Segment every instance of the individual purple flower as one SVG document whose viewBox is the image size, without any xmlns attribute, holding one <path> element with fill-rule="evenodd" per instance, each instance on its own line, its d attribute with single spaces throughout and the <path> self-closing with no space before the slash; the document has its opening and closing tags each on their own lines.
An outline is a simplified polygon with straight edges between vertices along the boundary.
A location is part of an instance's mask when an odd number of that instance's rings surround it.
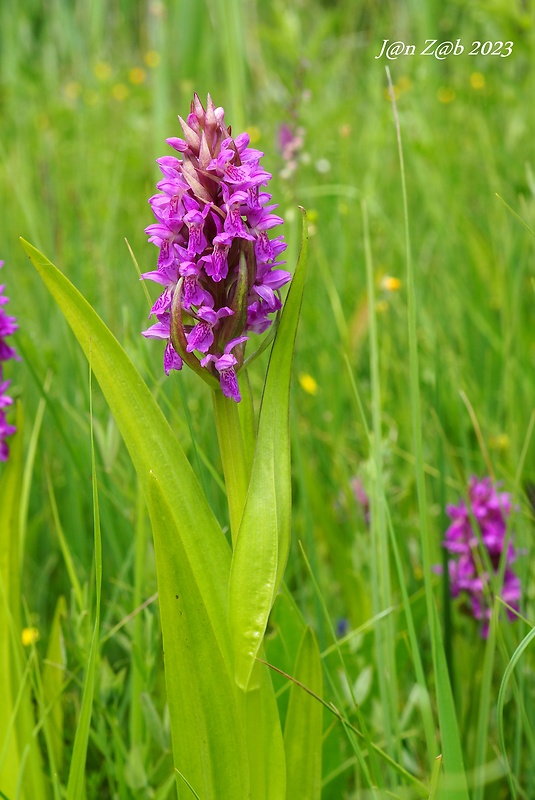
<svg viewBox="0 0 535 800">
<path fill-rule="evenodd" d="M 232 349 L 246 341 L 249 337 L 243 336 L 229 341 L 224 349 L 224 353 L 219 356 L 211 354 L 202 359 L 200 363 L 204 367 L 212 361 L 219 374 L 221 388 L 224 395 L 233 399 L 237 402 L 241 402 L 241 396 L 235 370 L 238 360 L 231 352 Z"/>
<path fill-rule="evenodd" d="M 211 306 L 201 306 L 196 313 L 199 321 L 186 336 L 187 340 L 186 352 L 190 353 L 196 350 L 206 354 L 214 341 L 214 331 L 220 320 L 233 314 L 233 310 L 225 306 L 216 312 Z"/>
<path fill-rule="evenodd" d="M 271 196 L 265 189 L 272 176 L 260 166 L 261 152 L 249 147 L 249 135 L 243 133 L 233 138 L 224 121 L 224 109 L 215 107 L 209 95 L 205 109 L 195 94 L 187 120 L 179 119 L 184 138 L 171 137 L 166 141 L 181 157 L 169 156 L 157 159 L 163 178 L 157 185 L 159 192 L 149 200 L 156 222 L 145 228 L 150 240 L 160 249 L 156 269 L 141 276 L 157 283 L 164 289 L 150 311 L 157 321 L 142 335 L 167 340 L 163 363 L 167 375 L 171 369 L 181 369 L 183 361 L 214 385 L 215 379 L 226 396 L 240 402 L 237 373 L 243 364 L 245 345 L 249 333 L 263 333 L 273 323 L 273 317 L 281 308 L 280 290 L 292 276 L 280 268 L 284 262 L 276 261 L 286 248 L 283 236 L 269 237 L 268 231 L 284 222 L 272 212 L 277 206 L 270 204 Z"/>
<path fill-rule="evenodd" d="M 502 599 L 518 612 L 521 593 L 520 581 L 511 567 L 517 556 L 511 536 L 507 537 L 507 522 L 512 510 L 511 495 L 506 492 L 499 492 L 490 478 L 479 479 L 472 476 L 469 483 L 468 506 L 464 501 L 447 507 L 447 513 L 452 521 L 445 534 L 443 546 L 452 557 L 447 561 L 452 597 L 464 596 L 470 614 L 481 623 L 481 635 L 487 637 L 491 609 L 488 600 L 498 576 L 501 559 L 506 558 L 503 582 L 499 592 Z M 485 567 L 486 562 L 490 564 L 493 574 L 492 579 Z M 510 621 L 516 618 L 512 611 L 506 610 Z M 488 559 L 482 557 L 480 542 L 485 549 Z"/>
<path fill-rule="evenodd" d="M 10 381 L 4 379 L 3 369 L 4 363 L 12 359 L 20 360 L 12 346 L 7 343 L 6 337 L 11 335 L 17 330 L 18 326 L 15 317 L 9 316 L 5 311 L 4 306 L 9 302 L 9 298 L 4 294 L 5 285 L 0 284 L 0 461 L 7 461 L 9 454 L 9 448 L 6 441 L 6 437 L 13 434 L 16 430 L 15 426 L 9 424 L 6 417 L 5 409 L 12 405 L 13 399 L 6 393 L 10 385 Z M 0 268 L 3 266 L 4 262 L 0 260 Z"/>
</svg>

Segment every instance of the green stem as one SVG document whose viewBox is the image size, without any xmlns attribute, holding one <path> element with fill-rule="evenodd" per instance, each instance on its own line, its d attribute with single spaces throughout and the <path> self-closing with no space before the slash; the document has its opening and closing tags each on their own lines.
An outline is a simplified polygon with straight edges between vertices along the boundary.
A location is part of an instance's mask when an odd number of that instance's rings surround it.
<svg viewBox="0 0 535 800">
<path fill-rule="evenodd" d="M 256 426 L 253 397 L 248 371 L 243 367 L 239 374 L 239 382 L 242 399 L 238 406 L 238 410 L 240 419 L 245 450 L 246 467 L 249 477 L 251 472 L 254 456 L 256 444 Z"/>
<path fill-rule="evenodd" d="M 231 534 L 233 547 L 235 546 L 248 488 L 249 478 L 248 464 L 238 409 L 238 405 L 231 399 L 224 396 L 221 392 L 216 390 L 213 394 L 214 409 L 217 433 L 227 492 Z"/>
</svg>

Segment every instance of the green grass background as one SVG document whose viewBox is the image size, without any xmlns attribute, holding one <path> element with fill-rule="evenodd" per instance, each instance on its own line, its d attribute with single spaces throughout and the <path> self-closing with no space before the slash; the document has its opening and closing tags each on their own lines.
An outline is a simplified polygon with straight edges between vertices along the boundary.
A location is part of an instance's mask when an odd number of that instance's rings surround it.
<svg viewBox="0 0 535 800">
<path fill-rule="evenodd" d="M 431 751 L 425 736 L 401 587 L 408 592 L 425 676 L 433 691 L 432 664 L 420 529 L 425 529 L 432 563 L 441 562 L 440 542 L 447 523 L 443 506 L 465 494 L 469 474 L 493 474 L 515 497 L 514 536 L 523 553 L 516 566 L 523 582 L 522 622 L 499 626 L 497 656 L 490 655 L 472 620 L 442 598 L 441 579 L 430 577 L 445 635 L 464 756 L 474 797 L 507 798 L 513 792 L 506 773 L 521 798 L 535 796 L 533 737 L 533 655 L 524 652 L 503 711 L 510 767 L 500 758 L 496 705 L 500 680 L 515 648 L 531 628 L 534 446 L 528 435 L 534 404 L 534 239 L 505 204 L 535 228 L 534 6 L 532 2 L 406 2 L 202 0 L 135 2 L 3 0 L 0 8 L 0 256 L 6 263 L 1 276 L 21 327 L 15 340 L 23 361 L 9 366 L 15 396 L 23 403 L 27 445 L 40 402 L 46 401 L 31 481 L 22 578 L 25 622 L 39 629 L 38 657 L 46 660 L 58 597 L 66 597 L 63 649 L 68 678 L 61 690 L 64 714 L 59 779 L 65 781 L 81 698 L 80 687 L 91 635 L 93 527 L 88 375 L 83 355 L 17 242 L 20 235 L 34 244 L 66 273 L 112 329 L 155 392 L 181 438 L 217 515 L 224 523 L 227 514 L 209 390 L 190 373 L 163 379 L 159 344 L 140 337 L 150 306 L 124 240 L 128 241 L 143 272 L 154 268 L 156 253 L 143 231 L 152 221 L 147 201 L 159 176 L 155 159 L 167 152 L 165 137 L 180 135 L 176 114 L 186 115 L 193 90 L 223 106 L 235 133 L 247 128 L 273 176 L 273 193 L 285 222 L 290 268 L 298 250 L 299 204 L 307 208 L 311 225 L 309 276 L 298 338 L 292 406 L 294 507 L 292 552 L 285 583 L 319 638 L 327 678 L 324 696 L 354 722 L 356 698 L 373 740 L 423 781 L 429 780 Z M 148 798 L 167 784 L 171 764 L 156 600 L 130 619 L 129 615 L 157 591 L 149 531 L 133 468 L 97 386 L 93 406 L 103 546 L 102 643 L 88 758 L 87 798 Z M 389 98 L 384 59 L 376 59 L 385 38 L 416 45 L 416 54 L 390 61 L 404 152 L 415 301 L 421 406 L 422 464 L 414 447 L 405 222 L 393 106 Z M 367 797 L 359 768 L 341 725 L 325 718 L 323 798 Z M 287 180 L 276 134 L 282 122 L 304 128 L 304 144 L 295 173 Z M 359 476 L 384 510 L 370 532 L 350 490 L 352 477 Z M 281 639 L 277 620 L 292 616 L 282 602 L 274 612 L 267 655 L 291 672 L 290 643 Z M 427 39 L 462 41 L 466 52 L 441 60 L 418 54 Z M 510 57 L 467 55 L 473 41 L 513 41 Z M 330 623 L 344 617 L 356 634 L 334 652 Z M 412 797 L 411 790 L 385 766 L 383 779 L 394 796 Z M 367 287 L 363 202 L 367 210 L 374 302 Z M 423 465 L 427 495 L 426 524 L 420 520 L 416 482 Z M 64 534 L 85 607 L 79 607 L 59 530 Z M 265 359 L 252 370 L 253 389 L 260 397 Z M 386 275 L 400 278 L 400 290 L 389 293 L 380 281 Z M 143 686 L 143 705 L 133 709 L 129 699 L 135 686 Z M 307 374 L 318 388 L 310 394 L 298 380 Z M 391 534 L 399 551 L 402 581 L 396 570 Z M 369 443 L 359 404 L 374 435 Z M 484 707 L 489 724 L 477 727 Z M 280 705 L 288 701 L 282 678 Z M 384 619 L 365 624 L 387 608 Z"/>
</svg>

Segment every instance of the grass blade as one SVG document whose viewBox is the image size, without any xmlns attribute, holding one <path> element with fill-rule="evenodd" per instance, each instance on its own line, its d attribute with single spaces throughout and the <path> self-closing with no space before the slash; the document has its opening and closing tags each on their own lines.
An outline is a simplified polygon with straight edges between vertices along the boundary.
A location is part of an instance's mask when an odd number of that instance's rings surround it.
<svg viewBox="0 0 535 800">
<path fill-rule="evenodd" d="M 514 670 L 520 659 L 527 648 L 535 638 L 535 627 L 522 640 L 515 650 L 505 670 L 501 683 L 498 695 L 497 704 L 497 724 L 500 747 L 503 759 L 507 767 L 507 776 L 511 791 L 511 797 L 515 799 L 518 795 L 516 784 L 510 768 L 507 753 L 504 729 L 503 715 L 506 695 L 506 691 Z"/>
<path fill-rule="evenodd" d="M 66 617 L 67 609 L 65 598 L 61 595 L 57 601 L 46 654 L 46 659 L 43 666 L 42 684 L 43 692 L 43 706 L 50 709 L 44 723 L 48 742 L 52 751 L 55 766 L 58 772 L 61 772 L 64 759 L 64 714 L 62 700 L 62 695 L 64 686 L 66 664 L 62 628 L 62 620 Z"/>
<path fill-rule="evenodd" d="M 102 577 L 102 547 L 100 523 L 93 429 L 92 398 L 92 391 L 90 386 L 91 447 L 92 471 L 92 483 L 94 527 L 95 600 L 95 619 L 84 681 L 84 686 L 79 718 L 75 737 L 67 787 L 66 800 L 78 800 L 85 794 L 85 770 L 93 704 L 93 699 L 99 652 L 100 616 Z"/>
<path fill-rule="evenodd" d="M 430 629 L 433 664 L 435 675 L 438 714 L 441 732 L 445 776 L 451 776 L 451 784 L 445 780 L 451 800 L 468 800 L 469 796 L 466 782 L 462 743 L 460 739 L 456 713 L 432 585 L 432 564 L 423 453 L 421 401 L 419 383 L 419 359 L 417 337 L 417 315 L 414 268 L 412 260 L 406 183 L 401 135 L 395 97 L 389 70 L 386 68 L 396 127 L 401 178 L 405 229 L 407 277 L 409 368 L 410 393 L 415 460 L 415 472 L 420 520 L 421 545 L 426 597 L 427 613 Z"/>
</svg>

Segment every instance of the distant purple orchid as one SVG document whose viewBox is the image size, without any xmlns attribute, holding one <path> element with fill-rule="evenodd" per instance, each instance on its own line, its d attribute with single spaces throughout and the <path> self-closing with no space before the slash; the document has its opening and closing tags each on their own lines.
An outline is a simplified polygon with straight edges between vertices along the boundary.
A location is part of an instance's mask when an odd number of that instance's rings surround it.
<svg viewBox="0 0 535 800">
<path fill-rule="evenodd" d="M 282 156 L 286 164 L 280 175 L 284 180 L 290 178 L 297 169 L 297 158 L 303 147 L 305 130 L 301 127 L 295 128 L 287 123 L 283 123 L 279 126 L 278 133 L 278 145 Z"/>
<path fill-rule="evenodd" d="M 370 523 L 370 500 L 364 486 L 364 484 L 361 478 L 357 476 L 353 476 L 350 481 L 351 488 L 355 501 L 362 511 L 366 525 L 369 527 Z"/>
<path fill-rule="evenodd" d="M 149 200 L 157 221 L 146 229 L 150 241 L 159 248 L 157 269 L 141 276 L 163 286 L 163 291 L 151 310 L 157 321 L 142 334 L 147 337 L 167 340 L 164 356 L 164 372 L 181 369 L 184 362 L 202 375 L 204 370 L 218 380 L 223 394 L 238 402 L 241 398 L 236 374 L 242 365 L 248 333 L 262 333 L 273 323 L 271 316 L 281 309 L 280 289 L 291 279 L 290 273 L 277 268 L 286 262 L 276 261 L 286 247 L 283 237 L 269 238 L 267 232 L 284 221 L 272 212 L 277 206 L 270 203 L 271 195 L 260 188 L 267 185 L 272 176 L 258 164 L 263 153 L 249 147 L 249 135 L 243 133 L 234 138 L 224 122 L 224 109 L 215 107 L 209 95 L 205 110 L 196 94 L 187 121 L 178 117 L 185 138 L 170 138 L 166 141 L 182 158 L 167 156 L 157 160 L 164 178 L 156 185 L 160 192 Z"/>
<path fill-rule="evenodd" d="M 520 581 L 511 567 L 517 555 L 510 536 L 506 545 L 507 522 L 512 508 L 510 493 L 497 491 L 490 478 L 478 479 L 472 475 L 469 485 L 469 507 L 462 501 L 457 505 L 449 505 L 446 510 L 452 522 L 446 532 L 443 546 L 451 555 L 448 564 L 451 592 L 454 597 L 466 595 L 470 612 L 474 618 L 482 623 L 481 635 L 486 638 L 491 611 L 485 596 L 491 585 L 490 576 L 484 569 L 482 559 L 476 558 L 480 539 L 486 549 L 496 577 L 504 549 L 506 562 L 503 583 L 500 591 L 501 598 L 517 611 L 521 594 Z M 511 620 L 515 620 L 515 614 L 508 610 L 507 614 Z M 474 530 L 473 522 L 477 523 L 480 535 Z"/>
<path fill-rule="evenodd" d="M 5 409 L 13 404 L 13 399 L 6 394 L 11 382 L 3 379 L 3 363 L 12 359 L 18 359 L 16 352 L 6 341 L 6 337 L 12 335 L 18 328 L 15 317 L 10 316 L 6 314 L 4 307 L 9 301 L 8 297 L 4 295 L 4 285 L 0 283 L 0 461 L 7 461 L 9 454 L 9 448 L 6 441 L 6 437 L 13 434 L 16 430 L 15 426 L 11 425 L 7 422 Z M 3 266 L 4 262 L 0 260 L 0 268 Z"/>
</svg>

